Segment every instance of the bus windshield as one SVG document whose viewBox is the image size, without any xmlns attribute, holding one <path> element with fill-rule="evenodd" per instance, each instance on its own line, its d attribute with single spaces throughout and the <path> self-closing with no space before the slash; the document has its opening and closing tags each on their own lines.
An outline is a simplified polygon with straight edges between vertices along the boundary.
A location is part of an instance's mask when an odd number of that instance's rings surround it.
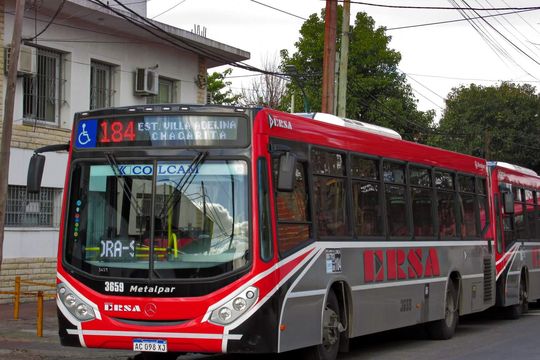
<svg viewBox="0 0 540 360">
<path fill-rule="evenodd" d="M 241 268 L 247 264 L 249 251 L 248 196 L 248 177 L 247 162 L 239 160 L 205 160 L 205 154 L 200 153 L 195 159 L 184 161 L 151 160 L 139 161 L 126 161 L 107 155 L 107 161 L 97 162 L 77 161 L 73 167 L 64 252 L 65 261 L 72 266 L 89 274 L 108 277 L 176 279 L 213 277 Z"/>
</svg>

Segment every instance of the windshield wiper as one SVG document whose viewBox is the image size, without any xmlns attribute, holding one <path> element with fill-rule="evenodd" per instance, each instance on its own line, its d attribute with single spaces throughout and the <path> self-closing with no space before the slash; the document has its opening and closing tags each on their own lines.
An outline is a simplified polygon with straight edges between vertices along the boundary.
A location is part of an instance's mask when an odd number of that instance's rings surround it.
<svg viewBox="0 0 540 360">
<path fill-rule="evenodd" d="M 208 154 L 207 152 L 198 152 L 198 153 L 188 166 L 186 171 L 179 180 L 171 194 L 164 203 L 162 208 L 159 213 L 158 218 L 162 218 L 165 214 L 170 208 L 174 208 L 181 199 L 182 195 L 184 191 L 192 182 L 195 178 L 197 168 L 203 163 L 206 158 Z"/>
<path fill-rule="evenodd" d="M 122 173 L 119 168 L 117 161 L 113 154 L 107 153 L 105 156 L 111 168 L 116 179 L 118 184 L 120 184 L 125 196 L 126 196 L 136 213 L 136 216 L 142 216 L 142 209 L 138 204 L 133 197 L 133 192 L 126 187 L 126 177 Z M 122 183 L 119 179 L 125 179 Z"/>
</svg>

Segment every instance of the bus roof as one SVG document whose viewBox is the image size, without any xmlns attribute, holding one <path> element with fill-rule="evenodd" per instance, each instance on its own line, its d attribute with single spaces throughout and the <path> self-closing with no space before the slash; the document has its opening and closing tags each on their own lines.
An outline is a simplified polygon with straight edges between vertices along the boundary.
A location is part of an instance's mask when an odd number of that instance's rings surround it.
<svg viewBox="0 0 540 360">
<path fill-rule="evenodd" d="M 487 176 L 487 165 L 485 159 L 403 140 L 395 131 L 379 127 L 379 131 L 367 131 L 359 126 L 351 126 L 343 119 L 330 116 L 319 117 L 327 120 L 313 121 L 314 115 L 286 113 L 270 109 L 263 109 L 258 114 L 259 118 L 264 113 L 268 119 L 255 124 L 257 130 L 267 133 L 271 137 L 280 138 L 293 141 L 300 141 L 316 145 L 323 146 L 401 161 L 407 161 L 423 165 Z"/>
<path fill-rule="evenodd" d="M 489 166 L 498 167 L 499 167 L 516 171 L 527 175 L 534 176 L 538 176 L 538 175 L 534 170 L 517 165 L 512 164 L 504 162 L 493 161 L 492 163 L 491 161 L 487 163 Z"/>
<path fill-rule="evenodd" d="M 297 115 L 315 120 L 346 127 L 368 132 L 397 139 L 402 139 L 401 135 L 397 132 L 389 128 L 384 127 L 356 120 L 345 118 L 340 117 L 330 114 L 317 112 L 315 113 L 298 113 L 294 114 Z"/>
</svg>

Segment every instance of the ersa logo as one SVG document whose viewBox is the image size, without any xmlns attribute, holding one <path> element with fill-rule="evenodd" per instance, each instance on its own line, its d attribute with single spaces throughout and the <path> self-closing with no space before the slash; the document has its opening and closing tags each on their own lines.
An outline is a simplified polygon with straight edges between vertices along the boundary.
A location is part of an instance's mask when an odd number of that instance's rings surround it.
<svg viewBox="0 0 540 360">
<path fill-rule="evenodd" d="M 105 311 L 114 312 L 130 312 L 132 313 L 137 312 L 141 312 L 141 309 L 139 305 L 119 304 L 109 303 L 105 303 L 104 305 L 104 309 Z"/>
<path fill-rule="evenodd" d="M 269 121 L 269 126 L 270 128 L 277 127 L 286 129 L 291 130 L 293 129 L 292 125 L 290 121 L 281 119 L 275 118 L 269 115 L 268 119 Z"/>
<path fill-rule="evenodd" d="M 366 250 L 363 255 L 364 265 L 364 282 L 369 283 L 387 281 L 420 279 L 436 277 L 441 275 L 438 253 L 435 248 L 422 249 L 418 248 L 405 249 L 399 248 L 397 249 L 388 249 Z"/>
</svg>

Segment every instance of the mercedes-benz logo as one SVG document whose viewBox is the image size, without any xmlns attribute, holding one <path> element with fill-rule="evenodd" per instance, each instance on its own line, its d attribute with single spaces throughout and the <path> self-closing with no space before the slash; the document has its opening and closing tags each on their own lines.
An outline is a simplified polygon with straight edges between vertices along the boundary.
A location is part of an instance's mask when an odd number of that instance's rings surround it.
<svg viewBox="0 0 540 360">
<path fill-rule="evenodd" d="M 149 303 L 145 305 L 144 309 L 144 313 L 149 317 L 153 317 L 157 312 L 157 306 L 153 303 Z"/>
</svg>

